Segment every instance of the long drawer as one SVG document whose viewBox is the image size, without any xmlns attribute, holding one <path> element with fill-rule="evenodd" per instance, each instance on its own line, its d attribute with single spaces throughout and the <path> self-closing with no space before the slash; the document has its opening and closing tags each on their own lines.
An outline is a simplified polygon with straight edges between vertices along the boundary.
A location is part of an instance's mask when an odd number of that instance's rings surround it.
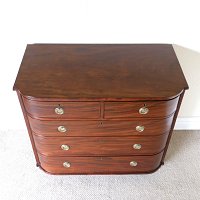
<svg viewBox="0 0 200 200">
<path fill-rule="evenodd" d="M 54 174 L 113 174 L 118 173 L 116 174 L 141 173 L 148 173 L 152 172 L 160 166 L 161 159 L 163 154 L 163 152 L 152 156 L 127 156 L 113 157 L 115 156 L 109 157 L 66 157 L 68 156 L 62 157 L 49 157 L 39 154 L 40 163 L 42 168 L 47 172 Z"/>
<path fill-rule="evenodd" d="M 129 137 L 66 137 L 68 138 L 60 137 L 46 137 L 34 136 L 36 147 L 39 153 L 48 156 L 95 156 L 128 155 L 150 155 L 155 154 L 161 152 L 164 148 L 168 134 L 167 133 L 157 136 L 149 137 L 151 136 L 143 137 L 133 137 L 135 136 Z"/>
<path fill-rule="evenodd" d="M 150 120 L 138 118 L 133 120 L 119 120 L 91 121 L 87 121 L 61 120 L 57 121 L 39 120 L 29 117 L 29 121 L 32 129 L 37 135 L 48 136 L 87 136 L 122 136 L 147 135 L 159 135 L 164 133 L 170 130 L 172 119 L 173 121 L 173 116 L 170 116 L 169 118 L 157 120 Z"/>
</svg>

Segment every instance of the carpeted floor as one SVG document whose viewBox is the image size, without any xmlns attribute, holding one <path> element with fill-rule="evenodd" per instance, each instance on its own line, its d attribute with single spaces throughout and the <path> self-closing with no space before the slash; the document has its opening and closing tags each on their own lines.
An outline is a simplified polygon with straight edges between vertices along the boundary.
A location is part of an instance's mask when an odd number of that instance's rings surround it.
<svg viewBox="0 0 200 200">
<path fill-rule="evenodd" d="M 142 200 L 200 200 L 200 131 L 175 131 L 172 138 L 165 161 L 165 165 L 160 168 L 157 172 L 147 175 L 106 175 L 102 176 L 98 175 L 88 176 L 83 175 L 56 176 L 46 174 L 36 167 L 28 135 L 25 131 L 0 131 L 0 200 L 7 200 L 62 200 L 66 199 L 73 200 L 77 200 L 81 199 L 86 200 L 135 200 L 133 199 Z"/>
</svg>

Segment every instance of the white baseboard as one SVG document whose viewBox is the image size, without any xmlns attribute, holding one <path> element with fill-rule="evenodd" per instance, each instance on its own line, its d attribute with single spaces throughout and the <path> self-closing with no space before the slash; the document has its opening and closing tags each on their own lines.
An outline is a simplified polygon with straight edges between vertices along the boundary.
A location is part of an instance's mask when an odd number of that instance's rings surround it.
<svg viewBox="0 0 200 200">
<path fill-rule="evenodd" d="M 175 128 L 173 129 L 178 130 L 200 130 L 200 117 L 178 117 L 176 121 Z"/>
</svg>

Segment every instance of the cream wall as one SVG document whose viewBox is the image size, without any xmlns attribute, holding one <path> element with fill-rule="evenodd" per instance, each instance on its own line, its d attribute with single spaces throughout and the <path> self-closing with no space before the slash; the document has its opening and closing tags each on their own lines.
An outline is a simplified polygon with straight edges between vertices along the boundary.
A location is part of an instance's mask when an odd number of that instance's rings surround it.
<svg viewBox="0 0 200 200">
<path fill-rule="evenodd" d="M 177 45 L 173 45 L 175 51 L 181 66 L 186 78 L 189 85 L 189 90 L 186 91 L 178 117 L 176 128 L 179 129 L 200 129 L 200 53 L 184 47 Z"/>
<path fill-rule="evenodd" d="M 179 59 L 184 70 L 191 89 L 187 91 L 179 117 L 177 128 L 181 128 L 195 127 L 199 123 L 194 123 L 200 116 L 200 109 L 198 101 L 200 99 L 199 92 L 199 55 L 193 51 L 180 47 L 183 46 L 200 52 L 200 44 L 199 39 L 200 33 L 199 22 L 200 16 L 198 0 L 171 0 L 165 1 L 155 0 L 151 1 L 147 0 L 69 0 L 36 0 L 32 1 L 26 0 L 8 0 L 4 1 L 0 1 L 0 107 L 0 130 L 15 129 L 25 129 L 25 125 L 17 97 L 15 93 L 12 89 L 23 55 L 27 43 L 174 43 L 182 46 L 174 46 Z"/>
<path fill-rule="evenodd" d="M 197 52 L 187 48 L 182 47 L 178 45 L 173 45 L 175 51 L 183 71 L 184 71 L 185 76 L 189 85 L 189 90 L 186 91 L 182 106 L 180 110 L 179 116 L 182 117 L 200 117 L 200 53 Z"/>
</svg>

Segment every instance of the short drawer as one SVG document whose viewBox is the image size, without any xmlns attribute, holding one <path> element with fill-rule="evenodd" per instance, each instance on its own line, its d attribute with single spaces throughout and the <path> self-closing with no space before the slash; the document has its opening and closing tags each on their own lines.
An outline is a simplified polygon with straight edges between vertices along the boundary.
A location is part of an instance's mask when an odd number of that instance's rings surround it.
<svg viewBox="0 0 200 200">
<path fill-rule="evenodd" d="M 39 158 L 41 163 L 41 166 L 46 172 L 54 174 L 116 174 L 123 174 L 146 173 L 150 173 L 157 169 L 160 166 L 163 152 L 152 156 L 135 156 L 113 157 L 66 157 L 68 156 L 60 157 L 50 157 L 44 156 L 39 154 Z"/>
<path fill-rule="evenodd" d="M 168 116 L 171 114 L 175 112 L 177 105 L 179 97 L 176 98 L 171 100 L 165 101 L 156 101 L 136 102 L 105 102 L 105 112 L 104 114 L 105 118 L 132 118 L 136 117 L 149 118 L 160 118 Z"/>
<path fill-rule="evenodd" d="M 150 155 L 155 154 L 160 152 L 164 149 L 168 135 L 167 133 L 162 135 L 150 137 L 151 136 L 143 137 L 69 137 L 65 138 L 61 137 L 46 137 L 34 136 L 36 147 L 39 153 L 48 156 L 93 156 L 126 155 Z"/>
<path fill-rule="evenodd" d="M 144 136 L 153 135 L 160 135 L 170 130 L 172 121 L 173 119 L 173 115 L 168 118 L 158 120 L 152 119 L 150 120 L 139 118 L 132 120 L 126 121 L 128 120 L 112 120 L 98 121 L 100 120 L 94 121 L 89 120 L 87 121 L 62 120 L 56 121 L 40 120 L 29 117 L 29 121 L 32 129 L 35 134 L 43 136 L 61 136 L 65 137 L 65 136 L 69 137 L 74 136 L 91 136 L 89 137 L 96 136 L 123 136 L 146 135 Z"/>
<path fill-rule="evenodd" d="M 48 102 L 38 101 L 28 100 L 25 98 L 23 98 L 25 107 L 27 112 L 32 116 L 38 118 L 48 118 L 59 119 L 63 119 L 84 118 L 82 119 L 88 118 L 92 118 L 92 119 L 101 117 L 100 116 L 100 104 L 97 102 Z"/>
</svg>

